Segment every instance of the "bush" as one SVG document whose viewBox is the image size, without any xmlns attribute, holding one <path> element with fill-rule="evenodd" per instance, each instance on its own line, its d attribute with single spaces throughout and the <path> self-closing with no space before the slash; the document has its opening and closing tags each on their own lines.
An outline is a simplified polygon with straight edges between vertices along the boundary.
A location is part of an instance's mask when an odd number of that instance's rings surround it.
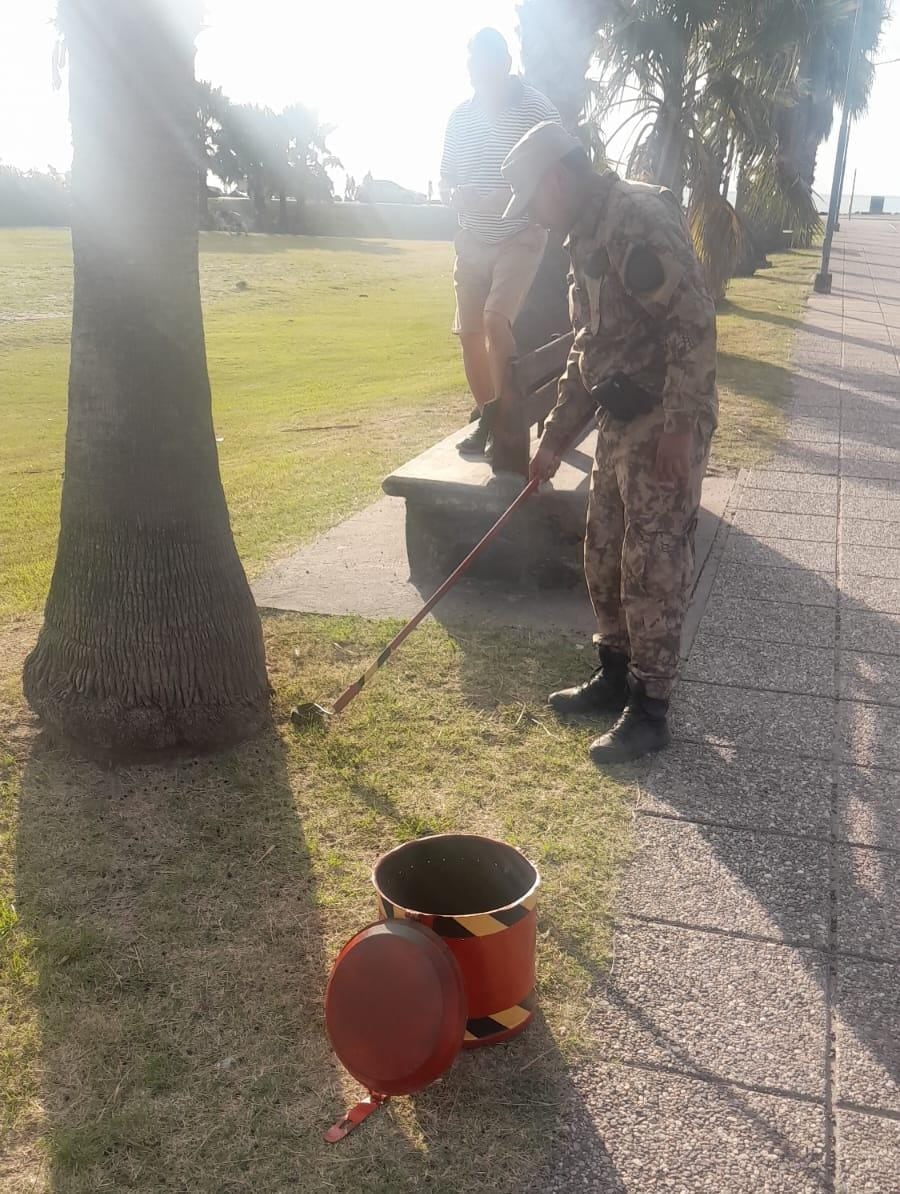
<svg viewBox="0 0 900 1194">
<path fill-rule="evenodd" d="M 35 171 L 21 171 L 13 167 L 0 165 L 0 226 L 68 226 L 70 219 L 70 196 L 66 180 L 56 173 L 43 173 Z"/>
</svg>

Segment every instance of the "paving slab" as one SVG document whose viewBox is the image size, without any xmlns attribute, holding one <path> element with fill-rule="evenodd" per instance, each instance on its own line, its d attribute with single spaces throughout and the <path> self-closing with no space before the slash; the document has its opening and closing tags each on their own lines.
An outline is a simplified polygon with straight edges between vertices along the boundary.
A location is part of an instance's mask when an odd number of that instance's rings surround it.
<svg viewBox="0 0 900 1194">
<path fill-rule="evenodd" d="M 603 994 L 598 998 L 588 1024 L 608 1060 L 678 1068 L 684 1072 L 768 1087 L 818 1098 L 824 1095 L 824 965 L 818 952 L 635 921 L 616 929 L 614 967 Z"/>
<path fill-rule="evenodd" d="M 622 882 L 619 911 L 636 916 L 665 919 L 702 928 L 742 932 L 808 946 L 824 946 L 827 936 L 828 849 L 823 841 L 803 841 L 778 835 L 697 825 L 684 821 L 644 815 L 637 820 L 634 857 Z"/>
<path fill-rule="evenodd" d="M 900 968 L 897 964 L 838 957 L 835 964 L 836 1095 L 841 1102 L 900 1113 Z"/>
<path fill-rule="evenodd" d="M 837 419 L 840 413 L 840 402 L 837 396 L 820 396 L 814 393 L 804 398 L 795 395 L 785 406 L 785 413 L 789 420 L 801 418 L 824 419 Z"/>
<path fill-rule="evenodd" d="M 883 408 L 872 410 L 850 408 L 841 420 L 841 429 L 857 442 L 868 442 L 895 448 L 900 447 L 900 406 L 895 411 Z"/>
<path fill-rule="evenodd" d="M 672 707 L 672 722 L 674 735 L 686 739 L 759 750 L 768 753 L 779 751 L 785 754 L 825 759 L 831 757 L 834 719 L 834 702 L 828 698 L 787 694 L 681 680 L 676 686 Z"/>
<path fill-rule="evenodd" d="M 890 480 L 900 480 L 900 464 L 880 459 L 863 456 L 853 456 L 841 461 L 840 476 L 844 478 Z"/>
<path fill-rule="evenodd" d="M 900 962 L 900 843 L 894 842 L 891 850 L 839 845 L 836 849 L 838 896 L 838 948 Z"/>
<path fill-rule="evenodd" d="M 771 461 L 767 461 L 767 468 L 753 470 L 747 474 L 742 474 L 741 483 L 744 488 L 751 488 L 781 490 L 792 492 L 834 494 L 838 492 L 839 480 L 836 475 L 826 475 L 810 473 L 799 473 L 795 470 L 776 470 L 771 467 Z"/>
<path fill-rule="evenodd" d="M 839 423 L 836 418 L 818 417 L 796 417 L 790 421 L 785 436 L 786 443 L 811 441 L 822 443 L 837 443 L 839 439 Z"/>
<path fill-rule="evenodd" d="M 742 752 L 730 747 L 705 745 L 676 741 L 656 759 L 648 775 L 640 783 L 639 809 L 708 822 L 717 822 L 749 828 L 807 834 L 825 839 L 829 831 L 832 767 L 830 761 L 800 760 L 767 752 Z M 848 803 L 856 790 L 848 788 Z"/>
<path fill-rule="evenodd" d="M 900 548 L 900 521 L 875 521 L 874 516 L 861 518 L 847 517 L 846 512 L 841 524 L 841 539 L 846 544 L 868 546 L 883 548 Z"/>
<path fill-rule="evenodd" d="M 900 655 L 900 614 L 881 613 L 848 609 L 842 611 L 840 621 L 840 641 L 842 648 L 847 650 L 870 651 L 892 655 Z"/>
<path fill-rule="evenodd" d="M 825 606 L 811 606 L 768 600 L 753 600 L 717 595 L 708 602 L 703 615 L 702 627 L 704 636 L 715 635 L 778 644 L 789 644 L 808 647 L 833 647 L 835 640 L 835 617 L 833 609 Z"/>
<path fill-rule="evenodd" d="M 773 453 L 766 463 L 767 469 L 776 472 L 795 472 L 837 476 L 839 472 L 839 459 L 838 444 L 805 443 L 794 445 L 785 445 Z"/>
<path fill-rule="evenodd" d="M 870 701 L 880 704 L 900 706 L 900 656 L 895 655 L 857 652 L 844 650 L 840 657 L 839 694 L 847 700 Z"/>
<path fill-rule="evenodd" d="M 884 500 L 900 500 L 900 481 L 894 481 L 887 479 L 866 479 L 847 477 L 840 479 L 840 487 L 843 497 L 867 498 L 876 498 Z"/>
<path fill-rule="evenodd" d="M 734 517 L 733 524 L 735 529 L 755 537 L 766 539 L 780 538 L 809 540 L 831 544 L 835 540 L 837 532 L 837 518 L 813 514 L 772 512 L 756 510 L 738 509 Z"/>
<path fill-rule="evenodd" d="M 856 432 L 841 436 L 841 454 L 842 462 L 859 458 L 887 463 L 894 466 L 900 466 L 900 449 L 890 443 L 875 440 L 874 436 L 864 437 L 862 433 Z"/>
<path fill-rule="evenodd" d="M 693 644 L 689 660 L 680 673 L 685 680 L 703 680 L 714 678 L 717 682 L 744 687 L 829 696 L 834 693 L 834 652 L 832 647 L 822 648 L 794 646 L 782 641 L 733 639 L 702 629 Z"/>
<path fill-rule="evenodd" d="M 894 1194 L 900 1186 L 897 1175 L 900 1152 L 900 1121 L 840 1109 L 836 1115 L 837 1163 L 837 1181 L 840 1194 Z"/>
<path fill-rule="evenodd" d="M 841 550 L 841 563 L 843 571 L 847 574 L 853 574 L 878 577 L 886 579 L 900 580 L 900 549 L 893 549 L 885 547 L 864 547 L 844 544 Z M 900 590 L 900 583 L 896 587 Z"/>
<path fill-rule="evenodd" d="M 723 555 L 723 562 L 729 563 L 733 562 L 751 564 L 756 568 L 771 567 L 795 568 L 799 567 L 811 570 L 826 571 L 835 568 L 836 550 L 834 542 L 814 542 L 798 539 L 756 536 L 736 530 L 729 535 Z"/>
<path fill-rule="evenodd" d="M 900 586 L 895 579 L 852 574 L 842 576 L 840 583 L 842 610 L 847 609 L 859 612 L 900 613 Z"/>
<path fill-rule="evenodd" d="M 822 515 L 836 517 L 838 508 L 838 498 L 836 493 L 806 493 L 783 489 L 767 489 L 752 487 L 742 487 L 739 505 L 739 513 L 746 511 L 764 511 L 776 513 Z"/>
<path fill-rule="evenodd" d="M 833 572 L 817 571 L 803 569 L 723 562 L 718 569 L 712 591 L 713 597 L 729 598 L 745 598 L 751 592 L 755 600 L 794 603 L 807 606 L 835 607 L 837 601 L 837 588 Z M 896 603 L 900 609 L 900 598 Z"/>
<path fill-rule="evenodd" d="M 841 416 L 841 426 L 844 431 L 884 437 L 895 445 L 900 439 L 900 405 L 895 408 L 881 407 L 869 407 L 863 402 L 858 406 L 848 406 Z"/>
<path fill-rule="evenodd" d="M 837 833 L 839 838 L 870 845 L 900 849 L 900 777 L 894 772 L 872 768 L 845 766 L 838 770 Z"/>
<path fill-rule="evenodd" d="M 743 1090 L 727 1084 L 693 1080 L 680 1075 L 604 1064 L 574 1079 L 579 1105 L 576 1113 L 565 1117 L 578 1123 L 587 1114 L 594 1131 L 565 1128 L 554 1148 L 554 1165 L 530 1189 L 556 1194 L 652 1194 L 658 1191 L 681 1194 L 821 1194 L 825 1188 L 824 1111 L 820 1105 Z"/>
<path fill-rule="evenodd" d="M 843 701 L 840 706 L 839 725 L 840 744 L 842 761 L 862 766 L 876 766 L 900 773 L 900 709 L 866 703 Z"/>
<path fill-rule="evenodd" d="M 850 493 L 844 493 L 841 502 L 842 513 L 845 519 L 869 519 L 881 522 L 895 523 L 900 517 L 900 496 L 880 498 L 872 495 L 861 495 L 857 496 Z"/>
</svg>

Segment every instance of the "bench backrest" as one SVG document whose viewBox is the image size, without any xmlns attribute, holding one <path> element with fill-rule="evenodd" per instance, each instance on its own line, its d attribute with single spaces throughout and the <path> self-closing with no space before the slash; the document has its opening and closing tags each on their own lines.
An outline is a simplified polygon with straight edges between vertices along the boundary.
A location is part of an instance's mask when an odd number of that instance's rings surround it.
<svg viewBox="0 0 900 1194">
<path fill-rule="evenodd" d="M 541 424 L 556 404 L 559 377 L 563 372 L 574 337 L 573 332 L 558 336 L 539 348 L 514 359 L 512 366 L 513 382 L 521 401 L 525 425 Z"/>
</svg>

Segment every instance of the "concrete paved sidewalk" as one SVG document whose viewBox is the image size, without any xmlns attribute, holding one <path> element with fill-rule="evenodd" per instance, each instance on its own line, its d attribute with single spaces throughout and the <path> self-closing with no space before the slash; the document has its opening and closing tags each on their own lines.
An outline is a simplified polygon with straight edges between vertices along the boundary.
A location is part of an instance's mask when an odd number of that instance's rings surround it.
<svg viewBox="0 0 900 1194">
<path fill-rule="evenodd" d="M 833 295 L 813 298 L 796 347 L 796 380 L 788 435 L 766 468 L 741 475 L 730 502 L 729 528 L 711 594 L 676 693 L 673 744 L 641 781 L 637 817 L 637 853 L 620 890 L 614 964 L 591 1013 L 605 1061 L 576 1080 L 593 1127 L 560 1135 L 547 1191 L 714 1191 L 718 1194 L 819 1191 L 883 1194 L 900 1190 L 900 473 L 900 221 L 859 219 L 847 224 L 835 243 Z"/>
</svg>

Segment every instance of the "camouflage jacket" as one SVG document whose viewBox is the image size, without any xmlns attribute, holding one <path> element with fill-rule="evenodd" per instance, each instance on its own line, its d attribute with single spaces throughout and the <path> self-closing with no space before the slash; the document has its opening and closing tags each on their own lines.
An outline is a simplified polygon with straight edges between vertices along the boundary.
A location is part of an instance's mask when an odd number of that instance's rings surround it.
<svg viewBox="0 0 900 1194">
<path fill-rule="evenodd" d="M 575 337 L 565 372 L 561 378 L 557 405 L 547 420 L 544 442 L 559 448 L 588 418 L 594 406 L 588 392 L 620 371 L 647 390 L 662 396 L 666 430 L 688 430 L 704 412 L 715 422 L 717 412 L 715 311 L 677 199 L 670 190 L 621 180 L 610 171 L 592 181 L 589 199 L 567 242 L 571 258 L 570 309 Z"/>
</svg>

